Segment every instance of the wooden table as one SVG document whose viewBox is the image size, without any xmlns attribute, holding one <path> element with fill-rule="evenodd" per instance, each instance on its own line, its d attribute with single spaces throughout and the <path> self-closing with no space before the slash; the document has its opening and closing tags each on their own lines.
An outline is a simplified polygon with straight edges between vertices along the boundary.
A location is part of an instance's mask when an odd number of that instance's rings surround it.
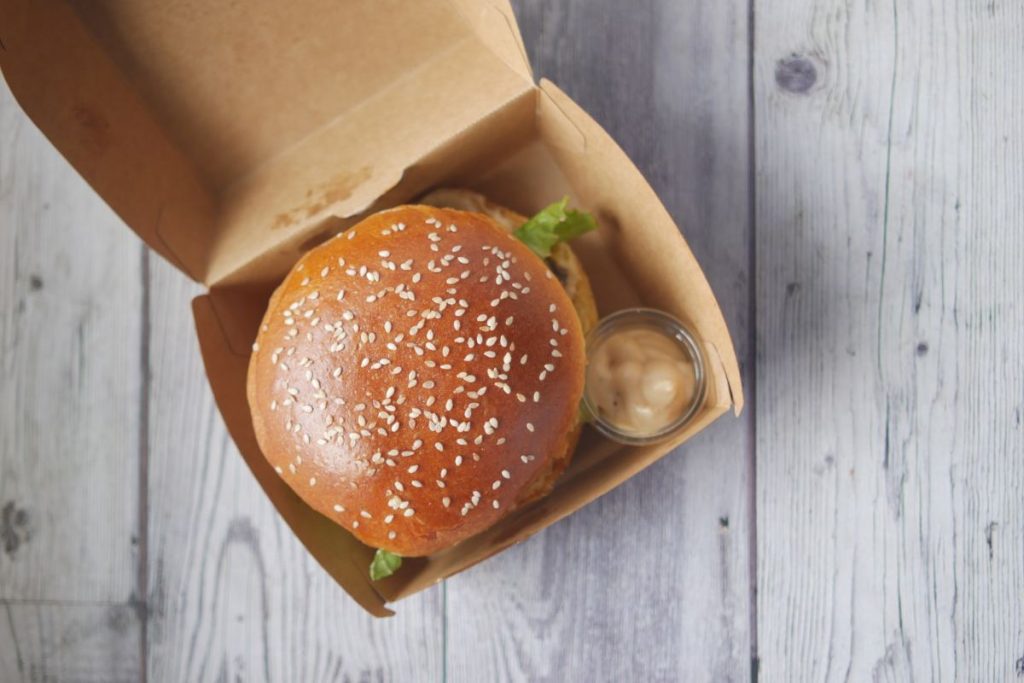
<svg viewBox="0 0 1024 683">
<path fill-rule="evenodd" d="M 615 491 L 528 542 L 398 606 L 398 617 L 380 622 L 367 617 L 329 580 L 282 524 L 236 453 L 212 402 L 195 345 L 188 302 L 198 289 L 142 246 L 49 146 L 2 87 L 0 109 L 0 681 L 491 681 L 829 680 L 1012 681 L 1024 676 L 1024 204 L 1024 3 L 1007 1 L 896 0 L 892 2 L 724 0 L 524 0 L 515 4 L 535 71 L 559 83 L 617 138 L 655 186 L 706 269 L 738 344 L 749 400 L 741 418 L 727 418 Z"/>
</svg>

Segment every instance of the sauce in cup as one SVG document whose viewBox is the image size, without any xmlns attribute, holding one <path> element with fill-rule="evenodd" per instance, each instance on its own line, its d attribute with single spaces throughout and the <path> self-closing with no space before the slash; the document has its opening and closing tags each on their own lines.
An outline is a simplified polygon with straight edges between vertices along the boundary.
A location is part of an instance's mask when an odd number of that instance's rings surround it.
<svg viewBox="0 0 1024 683">
<path fill-rule="evenodd" d="M 685 425 L 698 409 L 705 394 L 703 359 L 693 337 L 680 322 L 667 314 L 651 309 L 628 309 L 603 319 L 588 338 L 588 361 L 584 402 L 598 430 L 615 440 L 631 444 L 651 443 L 670 437 Z"/>
</svg>

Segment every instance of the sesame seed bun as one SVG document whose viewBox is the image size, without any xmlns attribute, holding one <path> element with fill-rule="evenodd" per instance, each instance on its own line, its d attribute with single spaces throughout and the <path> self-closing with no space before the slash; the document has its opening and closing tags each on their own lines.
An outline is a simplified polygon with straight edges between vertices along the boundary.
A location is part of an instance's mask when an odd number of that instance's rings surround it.
<svg viewBox="0 0 1024 683">
<path fill-rule="evenodd" d="M 559 242 L 553 249 L 548 261 L 549 268 L 555 272 L 573 303 L 585 335 L 595 326 L 598 320 L 598 313 L 590 282 L 581 263 L 567 242 Z M 432 206 L 482 213 L 492 218 L 508 232 L 513 232 L 526 222 L 527 218 L 521 214 L 491 201 L 480 193 L 460 188 L 441 188 L 431 192 L 420 199 L 420 203 Z"/>
<path fill-rule="evenodd" d="M 405 556 L 428 555 L 483 530 L 552 483 L 553 463 L 565 467 L 575 443 L 585 364 L 583 329 L 570 297 L 546 264 L 485 214 L 422 206 L 403 206 L 374 215 L 305 255 L 272 295 L 249 365 L 248 396 L 257 440 L 269 462 L 306 503 L 348 529 L 366 544 Z"/>
<path fill-rule="evenodd" d="M 586 271 L 568 243 L 562 242 L 556 244 L 546 262 L 550 270 L 555 273 L 571 300 L 578 316 L 584 337 L 596 326 L 598 319 L 597 307 Z M 432 191 L 420 199 L 420 203 L 432 206 L 482 213 L 490 217 L 509 233 L 513 232 L 528 220 L 525 216 L 490 200 L 482 194 L 462 188 L 440 188 Z M 583 426 L 579 418 L 568 436 L 568 445 L 564 452 L 550 456 L 545 470 L 539 473 L 517 503 L 521 505 L 541 498 L 552 490 L 557 479 L 569 465 Z"/>
</svg>

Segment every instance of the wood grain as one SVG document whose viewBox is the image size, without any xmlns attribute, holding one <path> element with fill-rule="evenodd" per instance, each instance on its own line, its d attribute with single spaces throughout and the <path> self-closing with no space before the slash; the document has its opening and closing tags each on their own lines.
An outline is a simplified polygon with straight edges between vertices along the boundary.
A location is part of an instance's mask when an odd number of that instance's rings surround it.
<svg viewBox="0 0 1024 683">
<path fill-rule="evenodd" d="M 634 479 L 536 537 L 448 582 L 448 678 L 457 681 L 494 680 L 750 680 L 749 555 L 751 413 L 739 421 L 727 418 Z M 737 338 L 739 356 L 746 361 L 750 348 L 740 331 L 748 328 L 750 236 L 746 3 L 578 2 L 516 2 L 517 15 L 536 75 L 550 77 L 580 103 L 620 142 L 659 192 L 704 266 Z"/>
<path fill-rule="evenodd" d="M 0 577 L 0 599 L 93 600 L 127 600 L 135 587 L 135 535 L 137 530 L 138 450 L 140 244 L 68 166 L 15 104 L 8 90 L 0 90 L 0 374 Z"/>
<path fill-rule="evenodd" d="M 77 683 L 131 683 L 140 680 L 141 665 L 139 648 L 140 628 L 139 612 L 131 605 L 91 603 L 67 604 L 30 602 L 0 604 L 0 679 L 6 683 L 35 683 L 41 681 L 73 681 Z"/>
<path fill-rule="evenodd" d="M 141 637 L 137 598 L 138 543 L 139 349 L 140 243 L 67 165 L 18 108 L 6 87 L 0 87 L 0 375 L 0 604 L 0 681 L 136 681 L 140 672 Z"/>
<path fill-rule="evenodd" d="M 1024 8 L 1019 3 L 909 2 L 850 3 L 834 0 L 816 3 L 755 3 L 757 23 L 755 72 L 758 389 L 757 489 L 759 653 L 763 680 L 1013 680 L 1024 674 L 1024 507 L 1024 431 L 1021 426 L 1024 374 L 1021 351 L 1024 232 L 1024 101 Z"/>
<path fill-rule="evenodd" d="M 320 568 L 286 527 L 255 481 L 224 428 L 208 387 L 195 339 L 189 301 L 200 290 L 155 255 L 151 263 L 150 360 L 152 378 L 149 408 L 149 588 L 148 669 L 150 681 L 244 680 L 249 681 L 440 680 L 443 634 L 442 595 L 437 588 L 402 602 L 399 617 L 378 621 L 362 611 Z"/>
</svg>

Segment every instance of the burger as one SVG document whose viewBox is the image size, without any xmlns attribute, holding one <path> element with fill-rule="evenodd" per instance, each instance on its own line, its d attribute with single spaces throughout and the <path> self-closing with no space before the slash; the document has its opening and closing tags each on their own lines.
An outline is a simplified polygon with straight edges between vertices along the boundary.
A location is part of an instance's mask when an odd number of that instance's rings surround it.
<svg viewBox="0 0 1024 683">
<path fill-rule="evenodd" d="M 597 313 L 588 279 L 567 241 L 596 227 L 593 218 L 558 201 L 529 219 L 466 190 L 439 190 L 416 203 L 378 212 L 303 255 L 272 295 L 249 363 L 247 391 L 257 443 L 276 472 L 305 502 L 377 550 L 369 572 L 374 580 L 392 574 L 404 558 L 432 554 L 482 531 L 521 506 L 546 495 L 570 462 L 582 424 L 580 405 L 584 384 L 586 332 L 596 323 Z"/>
</svg>

